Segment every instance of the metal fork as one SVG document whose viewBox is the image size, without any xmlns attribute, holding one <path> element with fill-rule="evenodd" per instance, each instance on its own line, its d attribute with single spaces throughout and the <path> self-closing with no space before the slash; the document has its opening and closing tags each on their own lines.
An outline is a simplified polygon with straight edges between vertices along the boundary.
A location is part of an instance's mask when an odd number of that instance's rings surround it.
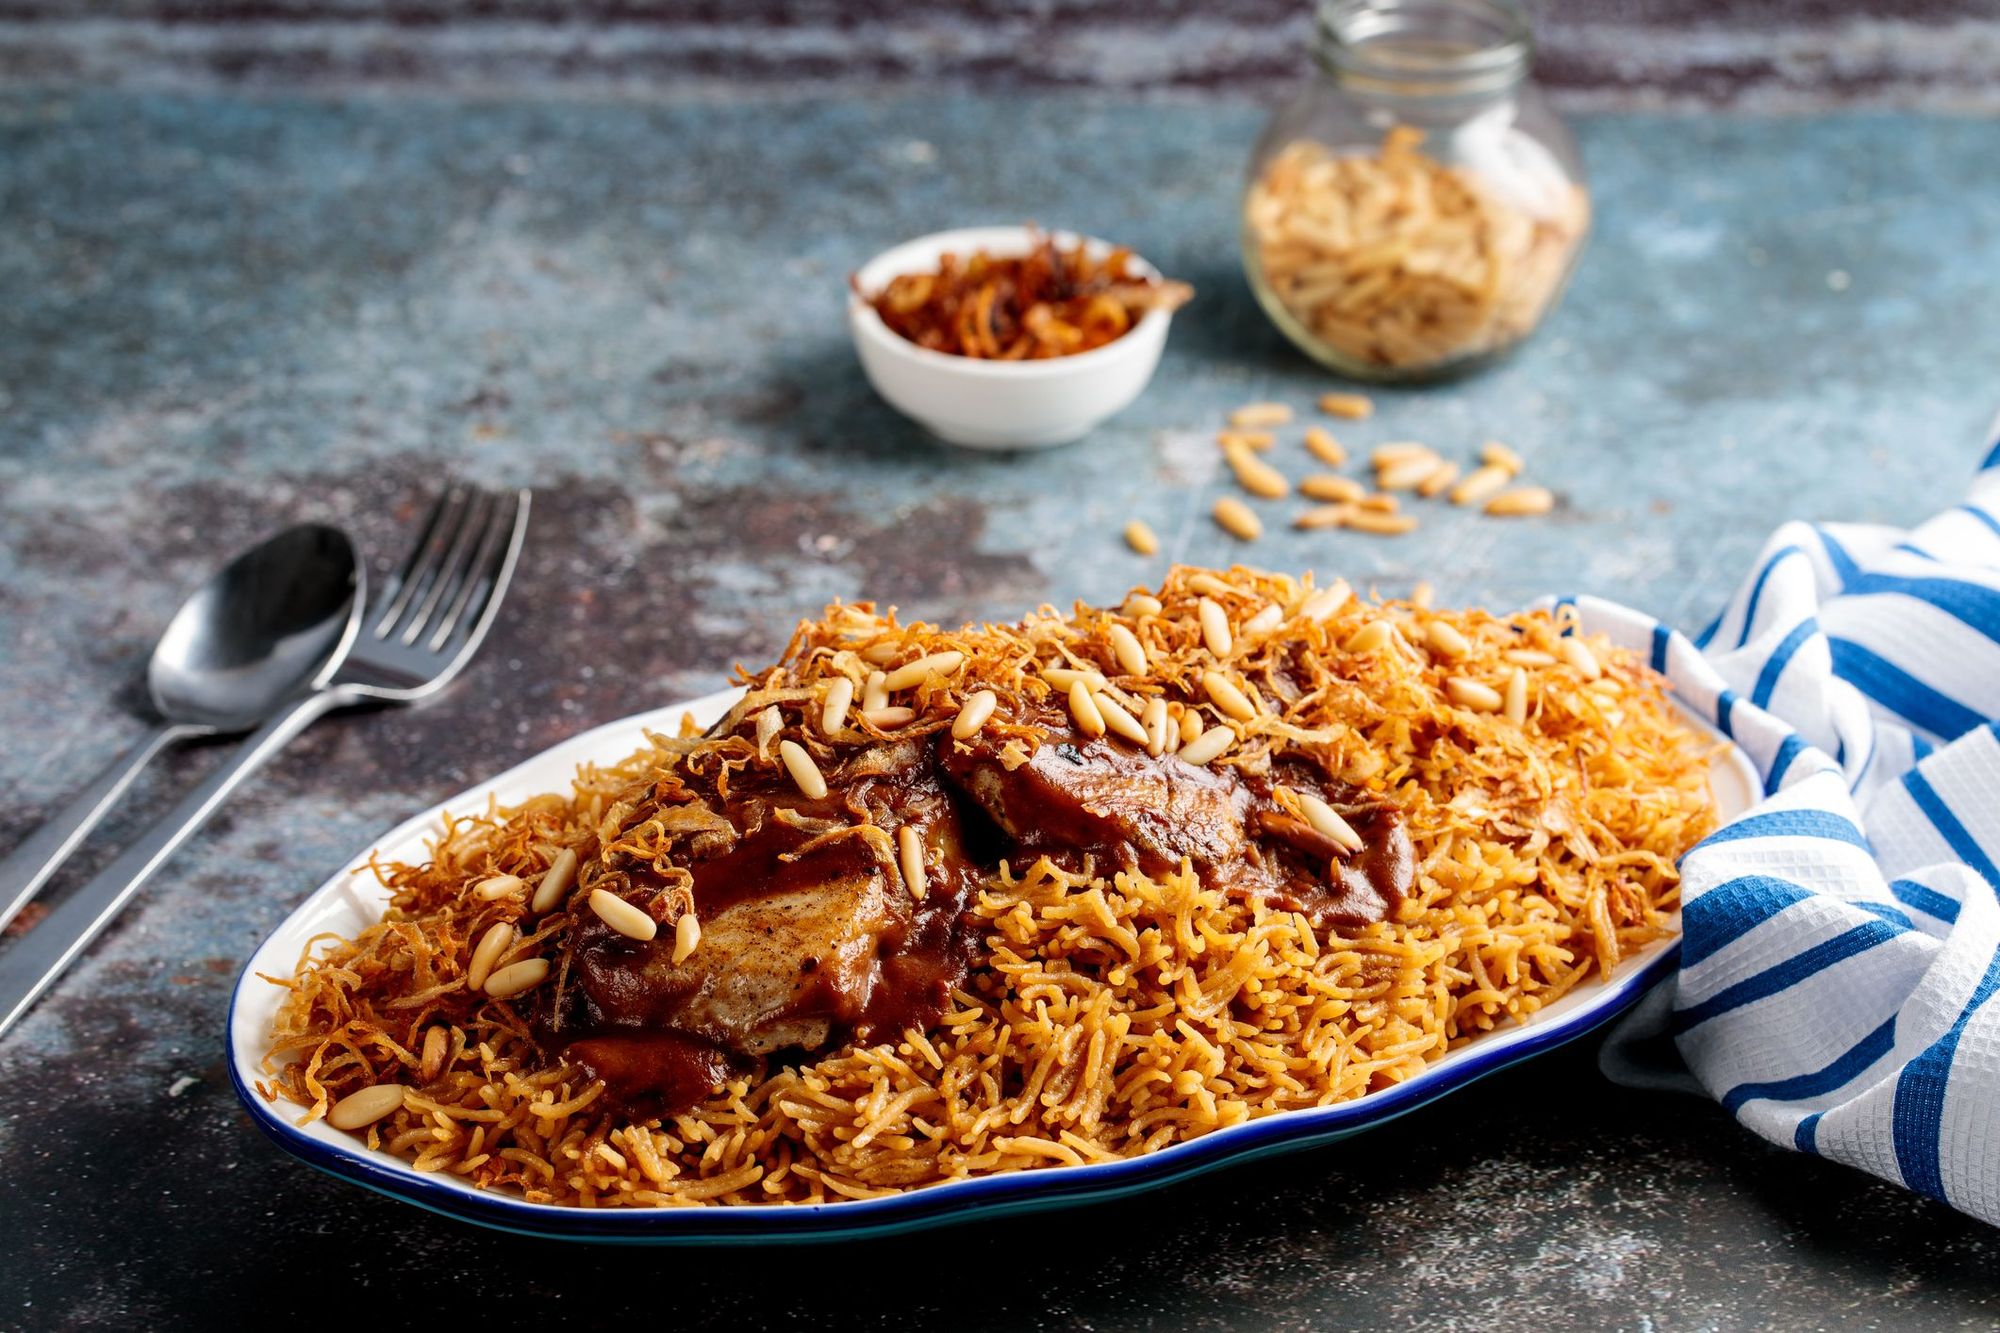
<svg viewBox="0 0 2000 1333">
<path fill-rule="evenodd" d="M 516 565 L 527 523 L 531 494 L 526 490 L 496 494 L 461 485 L 451 487 L 430 511 L 407 561 L 368 602 L 362 629 L 343 664 L 321 688 L 303 695 L 238 747 L 235 754 L 115 860 L 0 955 L 0 1035 L 4 1034 L 101 932 L 143 884 L 209 817 L 243 781 L 314 720 L 335 709 L 365 703 L 406 704 L 436 693 L 458 675 L 480 645 L 493 622 Z"/>
</svg>

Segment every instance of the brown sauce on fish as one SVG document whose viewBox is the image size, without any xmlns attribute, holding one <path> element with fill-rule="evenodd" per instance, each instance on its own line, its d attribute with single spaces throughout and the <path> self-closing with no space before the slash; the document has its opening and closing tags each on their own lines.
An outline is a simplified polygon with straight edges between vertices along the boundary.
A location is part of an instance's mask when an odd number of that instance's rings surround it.
<svg viewBox="0 0 2000 1333">
<path fill-rule="evenodd" d="M 676 1113 L 768 1058 L 782 1060 L 846 1042 L 876 1043 L 935 1025 L 974 966 L 979 932 L 969 910 L 984 879 L 1004 856 L 1018 865 L 1041 854 L 1065 866 L 1172 873 L 1185 862 L 1227 892 L 1304 913 L 1319 926 L 1350 927 L 1386 918 L 1408 896 L 1414 879 L 1413 852 L 1400 815 L 1298 759 L 1282 759 L 1265 776 L 1199 767 L 1081 736 L 1052 713 L 1036 719 L 1044 735 L 1027 762 L 1009 770 L 991 732 L 957 744 L 947 734 L 874 750 L 827 775 L 828 795 L 808 801 L 780 775 L 748 769 L 731 774 L 725 798 L 712 781 L 702 796 L 736 831 L 732 846 L 686 863 L 703 930 L 702 947 L 675 965 L 673 930 L 644 943 L 616 934 L 590 913 L 575 928 L 567 984 L 541 1023 L 543 1039 L 605 1083 L 609 1106 L 635 1116 Z M 1351 855 L 1279 807 L 1273 791 L 1278 784 L 1313 793 L 1343 812 L 1366 845 Z M 894 834 L 914 826 L 925 846 L 926 891 L 913 898 L 895 865 Z M 634 885 L 660 887 L 666 880 L 649 865 L 616 866 Z M 825 836 L 863 822 L 881 834 Z"/>
</svg>

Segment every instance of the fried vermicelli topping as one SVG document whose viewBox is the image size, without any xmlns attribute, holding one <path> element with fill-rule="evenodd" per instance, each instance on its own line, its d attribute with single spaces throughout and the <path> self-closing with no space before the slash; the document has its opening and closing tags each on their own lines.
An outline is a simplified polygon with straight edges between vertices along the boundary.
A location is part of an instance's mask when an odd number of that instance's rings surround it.
<svg viewBox="0 0 2000 1333">
<path fill-rule="evenodd" d="M 898 275 L 868 300 L 892 332 L 928 350 L 981 359 L 1030 361 L 1090 351 L 1120 338 L 1151 308 L 1174 310 L 1193 296 L 1186 283 L 1164 281 L 1136 271 L 1130 252 L 1121 247 L 1098 259 L 1080 244 L 1065 248 L 1043 235 L 1026 256 L 995 256 L 980 250 L 969 256 L 943 255 L 935 272 Z"/>
<path fill-rule="evenodd" d="M 1388 602 L 1243 569 L 1180 570 L 1119 606 L 948 631 L 845 604 L 800 627 L 777 667 L 742 677 L 747 692 L 717 727 L 651 742 L 619 765 L 581 770 L 571 792 L 450 821 L 426 864 L 375 867 L 391 896 L 382 920 L 351 939 L 317 938 L 289 978 L 267 1065 L 269 1095 L 281 1095 L 415 1164 L 550 1202 L 591 1205 L 802 1202 L 858 1197 L 1001 1171 L 1130 1157 L 1257 1116 L 1351 1099 L 1409 1078 L 1457 1044 L 1535 1012 L 1673 929 L 1679 855 L 1713 827 L 1705 740 L 1678 721 L 1658 679 L 1633 655 L 1577 633 L 1572 608 L 1503 616 Z M 699 891 L 696 871 L 749 835 L 715 813 L 714 791 L 842 795 L 886 753 L 913 742 L 1027 771 L 1058 728 L 1071 748 L 1213 775 L 1259 793 L 1254 819 L 1336 878 L 1386 826 L 1409 839 L 1409 890 L 1366 907 L 1244 884 L 1188 855 L 1177 866 L 1040 852 L 1022 835 L 1008 860 L 978 870 L 963 907 L 977 949 L 933 1018 L 863 1040 L 830 1028 L 824 1049 L 729 1055 L 692 1103 L 655 1116 L 635 1114 L 551 1038 L 551 1016 L 571 1012 L 588 948 L 641 950 L 663 972 L 698 968 L 729 917 Z M 938 902 L 940 864 L 861 799 L 804 831 L 814 845 L 846 847 L 914 902 Z"/>
</svg>

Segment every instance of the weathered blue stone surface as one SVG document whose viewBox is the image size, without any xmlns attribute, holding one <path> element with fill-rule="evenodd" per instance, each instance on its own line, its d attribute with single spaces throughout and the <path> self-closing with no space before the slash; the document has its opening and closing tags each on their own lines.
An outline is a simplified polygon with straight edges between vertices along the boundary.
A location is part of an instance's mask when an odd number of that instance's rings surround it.
<svg viewBox="0 0 2000 1333">
<path fill-rule="evenodd" d="M 334 102 L 16 92 L 0 98 L 0 844 L 9 844 L 141 732 L 140 664 L 173 605 L 224 555 L 287 521 L 341 521 L 381 555 L 446 475 L 535 485 L 537 513 L 518 591 L 482 662 L 434 707 L 323 722 L 194 843 L 0 1051 L 0 1326 L 161 1326 L 327 1305 L 366 1319 L 636 1318 L 685 1327 L 832 1325 L 1302 1328 L 1371 1323 L 1472 1328 L 1991 1325 L 1996 1238 L 1974 1222 L 1848 1171 L 1762 1147 L 1710 1106 L 1608 1088 L 1579 1051 L 1485 1083 L 1374 1137 L 1074 1216 L 782 1257 L 570 1252 L 473 1232 L 313 1176 L 268 1148 L 235 1109 L 219 1061 L 227 987 L 254 944 L 314 884 L 401 816 L 580 728 L 714 687 L 733 661 L 761 662 L 828 597 L 874 597 L 929 619 L 1012 616 L 1038 602 L 1115 598 L 1176 559 L 1314 569 L 1399 593 L 1428 577 L 1442 599 L 1506 606 L 1554 589 L 1614 595 L 1691 627 L 1708 618 L 1775 523 L 1789 516 L 1907 523 L 1957 498 L 2000 397 L 2000 144 L 1992 121 L 1881 115 L 1791 120 L 1619 117 L 1584 122 L 1599 228 L 1568 302 L 1521 355 L 1481 379 L 1381 395 L 1374 421 L 1335 427 L 1352 445 L 1421 438 L 1457 457 L 1504 438 L 1563 499 L 1548 520 L 1502 522 L 1431 504 L 1408 539 L 1293 533 L 1270 503 L 1271 536 L 1246 551 L 1205 518 L 1226 485 L 1210 435 L 1228 408 L 1252 398 L 1309 404 L 1328 382 L 1262 322 L 1237 271 L 1232 216 L 1254 108 L 1061 96 L 816 101 L 760 106 L 401 97 Z M 1142 401 L 1075 449 L 997 458 L 939 448 L 872 397 L 842 327 L 843 276 L 878 248 L 942 226 L 1028 219 L 1117 238 L 1200 289 Z M 188 752 L 143 784 L 77 871 L 99 862 L 217 756 Z M 1116 539 L 1128 516 L 1152 523 L 1169 549 L 1143 561 Z M 1306 461 L 1290 436 L 1275 457 L 1296 476 Z"/>
</svg>

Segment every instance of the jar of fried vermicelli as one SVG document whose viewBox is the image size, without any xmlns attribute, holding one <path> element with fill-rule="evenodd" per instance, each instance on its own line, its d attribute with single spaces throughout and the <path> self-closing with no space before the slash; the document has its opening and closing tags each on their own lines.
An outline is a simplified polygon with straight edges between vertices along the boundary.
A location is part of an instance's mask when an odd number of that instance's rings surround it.
<svg viewBox="0 0 2000 1333">
<path fill-rule="evenodd" d="M 1346 376 L 1381 381 L 1424 379 L 1467 370 L 1495 359 L 1525 339 L 1557 302 L 1583 247 L 1592 212 L 1574 139 L 1528 78 L 1532 43 L 1526 15 L 1513 0 L 1324 0 L 1317 14 L 1314 75 L 1273 117 L 1253 153 L 1242 205 L 1244 259 L 1251 285 L 1267 314 L 1306 353 Z"/>
</svg>

